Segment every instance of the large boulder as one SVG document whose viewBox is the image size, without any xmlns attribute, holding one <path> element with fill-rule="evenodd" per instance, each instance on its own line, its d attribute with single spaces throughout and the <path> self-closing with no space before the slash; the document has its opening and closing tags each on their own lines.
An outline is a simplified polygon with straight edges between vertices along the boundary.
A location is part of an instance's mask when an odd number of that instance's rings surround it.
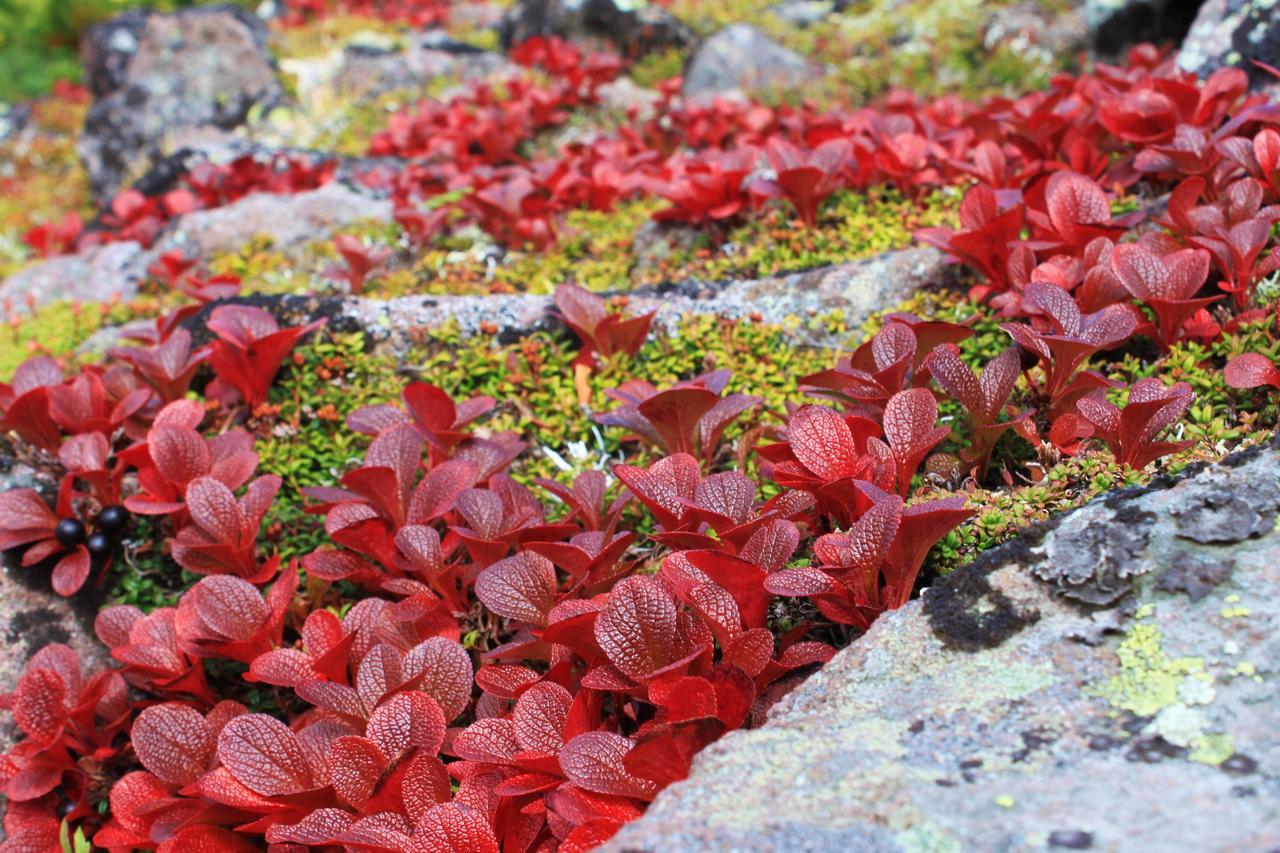
<svg viewBox="0 0 1280 853">
<path fill-rule="evenodd" d="M 656 4 L 629 2 L 625 0 L 522 0 L 505 17 L 499 29 L 504 49 L 535 36 L 558 36 L 568 39 L 610 43 L 626 58 L 637 58 L 654 51 L 685 47 L 693 41 L 693 34 L 684 24 Z"/>
<path fill-rule="evenodd" d="M 1204 78 L 1221 67 L 1239 67 L 1248 73 L 1254 88 L 1280 92 L 1280 83 L 1275 76 L 1253 64 L 1255 60 L 1274 66 L 1280 65 L 1280 17 L 1277 13 L 1275 0 L 1206 0 L 1199 9 L 1177 56 L 1179 66 Z"/>
<path fill-rule="evenodd" d="M 777 705 L 762 728 L 730 734 L 695 759 L 691 776 L 660 794 L 648 812 L 602 849 L 613 851 L 916 851 L 1088 849 L 1116 851 L 1275 850 L 1280 844 L 1280 539 L 1280 449 L 1273 445 L 1247 452 L 1169 484 L 1110 495 L 1031 531 L 935 584 L 923 598 L 881 618 L 870 631 Z"/>
<path fill-rule="evenodd" d="M 750 24 L 733 24 L 705 39 L 691 57 L 684 73 L 684 94 L 693 97 L 770 90 L 795 89 L 824 75 L 825 68 L 775 42 Z"/>
<path fill-rule="evenodd" d="M 88 115 L 79 148 L 96 194 L 110 194 L 129 178 L 143 173 L 151 161 L 180 141 L 227 132 L 243 124 L 255 105 L 271 105 L 284 97 L 265 44 L 268 33 L 262 21 L 238 6 L 207 6 L 168 15 L 136 10 L 88 30 L 81 48 L 87 83 L 95 99 Z"/>
</svg>

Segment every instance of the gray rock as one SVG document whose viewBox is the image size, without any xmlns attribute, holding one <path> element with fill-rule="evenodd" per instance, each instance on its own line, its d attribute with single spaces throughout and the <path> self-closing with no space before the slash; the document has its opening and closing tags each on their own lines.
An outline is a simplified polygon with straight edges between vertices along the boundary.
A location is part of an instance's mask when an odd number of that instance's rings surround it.
<svg viewBox="0 0 1280 853">
<path fill-rule="evenodd" d="M 693 34 L 684 24 L 654 3 L 630 2 L 623 0 L 522 0 L 505 17 L 500 27 L 501 40 L 505 49 L 535 36 L 559 36 L 568 39 L 610 43 L 625 57 L 636 58 L 655 51 L 685 47 L 693 41 Z"/>
<path fill-rule="evenodd" d="M 795 88 L 819 78 L 826 72 L 823 68 L 777 43 L 749 24 L 733 24 L 710 36 L 698 46 L 685 69 L 683 90 L 687 97 Z"/>
<path fill-rule="evenodd" d="M 110 664 L 109 652 L 97 641 L 92 629 L 92 609 L 57 595 L 50 590 L 47 571 L 40 577 L 40 568 L 21 568 L 12 560 L 0 560 L 0 639 L 4 644 L 5 654 L 0 657 L 0 694 L 12 692 L 24 672 L 27 661 L 44 646 L 50 643 L 65 643 L 79 654 L 86 674 Z M 12 463 L 0 476 L 0 493 L 16 488 L 35 488 L 48 498 L 53 498 L 57 485 L 50 478 L 21 463 Z M 12 716 L 0 713 L 0 752 L 7 751 L 15 742 L 17 733 Z"/>
<path fill-rule="evenodd" d="M 816 24 L 835 12 L 845 4 L 831 0 L 789 0 L 771 8 L 771 13 L 780 20 L 790 25 L 803 28 Z"/>
<path fill-rule="evenodd" d="M 601 849 L 609 851 L 917 851 L 1087 849 L 1116 851 L 1273 850 L 1280 843 L 1280 706 L 1280 531 L 1240 526 L 1231 540 L 1207 544 L 1186 536 L 1183 521 L 1225 491 L 1252 505 L 1254 516 L 1274 519 L 1280 450 L 1274 445 L 1249 451 L 1173 483 L 1115 494 L 1035 529 L 938 582 L 919 600 L 882 618 L 861 638 L 777 705 L 762 728 L 730 734 L 695 758 L 692 776 L 661 793 L 647 813 Z M 1092 571 L 1063 558 L 1083 543 L 1095 555 L 1104 544 L 1107 556 Z"/>
<path fill-rule="evenodd" d="M 842 310 L 846 327 L 856 328 L 872 314 L 901 302 L 920 289 L 946 282 L 947 271 L 941 254 L 930 248 L 914 248 L 837 266 L 783 276 L 715 283 L 688 282 L 661 294 L 636 290 L 629 294 L 629 310 L 636 313 L 657 311 L 655 328 L 673 331 L 684 314 L 709 314 L 734 319 L 758 316 L 763 322 L 780 323 L 790 317 L 806 317 Z M 481 334 L 482 326 L 507 339 L 549 325 L 550 296 L 524 295 L 475 296 L 410 296 L 387 300 L 350 299 L 341 304 L 340 315 L 396 351 L 408 348 L 415 331 L 454 321 L 464 335 Z M 798 344 L 832 347 L 843 342 L 835 334 L 797 329 Z"/>
<path fill-rule="evenodd" d="M 91 303 L 105 303 L 116 295 L 126 300 L 136 295 L 138 282 L 144 277 L 149 256 L 137 242 L 123 242 L 99 246 L 74 255 L 59 256 L 36 262 L 11 275 L 0 284 L 0 301 L 11 299 L 17 304 L 22 304 L 28 294 L 34 294 L 38 305 L 60 300 L 78 300 Z"/>
<path fill-rule="evenodd" d="M 1246 71 L 1254 88 L 1273 92 L 1280 91 L 1280 83 L 1270 74 L 1252 64 L 1252 59 L 1273 65 L 1280 63 L 1280 21 L 1274 0 L 1206 0 L 1199 9 L 1177 56 L 1177 65 L 1204 78 L 1221 67 L 1238 67 Z"/>
<path fill-rule="evenodd" d="M 436 37 L 427 35 L 413 39 L 404 50 L 384 51 L 348 46 L 343 52 L 343 58 L 332 79 L 333 91 L 347 97 L 371 97 L 388 92 L 422 86 L 436 78 L 447 77 L 460 81 L 474 80 L 515 71 L 515 66 L 498 53 L 478 50 L 455 42 L 442 42 Z"/>
<path fill-rule="evenodd" d="M 195 132 L 225 132 L 242 125 L 254 105 L 278 102 L 283 96 L 267 51 L 265 24 L 249 13 L 235 6 L 207 6 L 169 15 L 135 10 L 89 30 L 81 47 L 88 85 L 95 96 L 79 146 L 95 193 L 108 195 L 129 177 L 141 174 L 152 159 L 163 154 L 170 139 Z"/>
<path fill-rule="evenodd" d="M 1186 35 L 1196 11 L 1196 3 L 1189 0 L 1084 0 L 1084 15 L 1090 44 L 1093 49 L 1107 56 L 1117 56 L 1129 47 L 1144 42 L 1160 44 L 1177 43 Z"/>
<path fill-rule="evenodd" d="M 392 213 L 392 202 L 358 192 L 335 180 L 317 189 L 291 195 L 253 194 L 224 207 L 190 213 L 178 220 L 157 244 L 155 251 L 161 253 L 173 249 L 195 250 L 201 255 L 238 250 L 256 236 L 269 236 L 277 249 L 327 238 L 333 230 L 355 221 L 368 219 L 390 221 Z"/>
</svg>

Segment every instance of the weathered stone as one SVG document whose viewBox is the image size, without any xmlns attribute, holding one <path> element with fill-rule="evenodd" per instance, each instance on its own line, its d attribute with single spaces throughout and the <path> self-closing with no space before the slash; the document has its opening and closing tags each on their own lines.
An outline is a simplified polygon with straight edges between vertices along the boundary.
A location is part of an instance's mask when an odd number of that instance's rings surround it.
<svg viewBox="0 0 1280 853">
<path fill-rule="evenodd" d="M 105 666 L 111 661 L 108 652 L 97 640 L 92 631 L 93 608 L 57 595 L 50 588 L 48 571 L 39 567 L 23 568 L 0 554 L 0 641 L 4 642 L 5 654 L 0 657 L 0 694 L 12 692 L 24 672 L 27 661 L 44 646 L 50 643 L 65 643 L 78 653 L 86 673 Z M 57 487 L 48 477 L 22 463 L 11 463 L 0 475 L 0 493 L 16 488 L 35 488 L 48 498 L 53 496 Z M 7 751 L 17 739 L 17 731 L 10 713 L 0 716 L 0 751 Z"/>
<path fill-rule="evenodd" d="M 699 96 L 796 88 L 819 78 L 826 72 L 823 68 L 779 44 L 749 24 L 733 24 L 719 31 L 702 42 L 691 57 L 684 73 L 684 93 L 688 96 Z"/>
<path fill-rule="evenodd" d="M 662 792 L 646 814 L 602 848 L 609 851 L 863 851 L 1095 849 L 1102 850 L 1271 850 L 1280 845 L 1280 680 L 1280 533 L 1273 529 L 1244 541 L 1209 545 L 1187 541 L 1175 511 L 1200 505 L 1224 488 L 1245 498 L 1267 492 L 1280 476 L 1280 450 L 1273 446 L 1249 451 L 1170 485 L 1119 493 L 1031 531 L 927 589 L 923 599 L 881 618 L 871 630 L 777 705 L 762 728 L 732 733 L 696 757 L 690 778 Z M 1084 543 L 1122 568 L 1130 593 L 1112 605 L 1087 606 L 1036 576 L 1078 578 L 1074 567 L 1051 567 L 1081 543 L 1085 524 L 1105 529 Z M 1211 590 L 1195 599 L 1163 582 L 1164 572 L 1188 560 L 1234 565 L 1230 572 L 1210 571 Z M 1079 639 L 1097 632 L 1101 617 L 1107 629 L 1093 646 Z"/>
<path fill-rule="evenodd" d="M 320 112 L 332 104 L 335 97 L 350 99 L 369 98 L 389 92 L 419 88 L 440 77 L 463 82 L 512 72 L 515 67 L 502 55 L 444 38 L 437 33 L 418 33 L 410 36 L 405 44 L 365 41 L 353 42 L 320 56 L 282 60 L 280 69 L 294 78 L 298 98 L 304 106 Z"/>
<path fill-rule="evenodd" d="M 1185 36 L 1195 15 L 1196 3 L 1185 0 L 1084 0 L 1084 16 L 1091 48 L 1105 55 L 1116 56 L 1131 46 L 1144 42 L 1160 44 L 1177 43 Z"/>
<path fill-rule="evenodd" d="M 265 236 L 270 238 L 274 247 L 281 248 L 327 238 L 333 230 L 361 219 L 391 221 L 392 207 L 389 201 L 370 197 L 335 181 L 314 190 L 289 195 L 253 194 L 224 207 L 194 212 L 183 217 L 169 230 L 157 245 L 156 252 L 178 249 L 197 251 L 202 255 L 238 250 L 255 237 Z"/>
<path fill-rule="evenodd" d="M 1280 84 L 1274 76 L 1253 64 L 1253 60 L 1273 65 L 1280 64 L 1280 21 L 1274 0 L 1207 0 L 1200 7 L 1177 56 L 1177 65 L 1204 78 L 1221 67 L 1239 67 L 1247 73 L 1254 88 L 1273 92 L 1280 91 Z"/>
<path fill-rule="evenodd" d="M 1189 501 L 1175 508 L 1173 512 L 1179 523 L 1178 536 L 1202 543 L 1230 543 L 1265 533 L 1274 528 L 1280 503 L 1280 482 L 1262 483 L 1257 491 L 1246 494 L 1239 493 L 1225 479 L 1217 489 L 1204 489 L 1194 501 Z"/>
<path fill-rule="evenodd" d="M 652 117 L 657 106 L 661 101 L 661 96 L 654 90 L 637 85 L 631 78 L 624 76 L 598 87 L 597 94 L 603 107 L 636 116 L 636 120 L 642 121 Z"/>
<path fill-rule="evenodd" d="M 628 2 L 624 0 L 522 0 L 504 19 L 500 27 L 501 40 L 505 49 L 535 36 L 559 36 L 564 38 L 612 44 L 624 57 L 635 58 L 659 50 L 684 47 L 693 41 L 693 35 L 687 27 L 657 4 Z"/>
<path fill-rule="evenodd" d="M 77 300 L 94 303 L 105 303 L 117 296 L 127 300 L 136 294 L 138 282 L 144 277 L 148 256 L 136 242 L 121 242 L 92 248 L 78 254 L 59 256 L 34 263 L 4 280 L 0 287 L 0 300 L 11 299 L 17 304 L 22 304 L 28 294 L 33 294 L 38 305 L 60 300 Z"/>
<path fill-rule="evenodd" d="M 267 51 L 265 25 L 250 13 L 234 6 L 208 6 L 168 15 L 136 10 L 90 29 L 81 48 L 87 83 L 95 96 L 79 146 L 95 192 L 101 195 L 113 192 L 126 178 L 143 173 L 151 160 L 165 153 L 172 138 L 196 131 L 226 132 L 243 124 L 254 105 L 278 102 L 283 96 Z"/>
<path fill-rule="evenodd" d="M 802 28 L 814 25 L 828 17 L 846 4 L 838 3 L 833 0 L 788 0 L 770 9 L 771 13 L 781 21 L 790 25 Z"/>
<path fill-rule="evenodd" d="M 735 319 L 757 316 L 765 322 L 781 323 L 790 318 L 805 318 L 841 310 L 847 327 L 855 328 L 872 314 L 897 304 L 922 288 L 946 282 L 947 274 L 942 255 L 929 247 L 889 253 L 861 261 L 789 275 L 723 283 L 690 282 L 656 293 L 642 290 L 628 293 L 631 312 L 657 311 L 656 327 L 672 331 L 682 315 L 700 313 Z M 416 331 L 454 321 L 464 335 L 480 334 L 482 326 L 506 339 L 549 325 L 550 296 L 522 294 L 485 296 L 409 296 L 385 300 L 347 299 L 342 312 L 372 336 L 398 350 L 407 347 Z M 797 343 L 830 347 L 841 342 L 836 336 L 824 332 L 796 330 Z"/>
</svg>

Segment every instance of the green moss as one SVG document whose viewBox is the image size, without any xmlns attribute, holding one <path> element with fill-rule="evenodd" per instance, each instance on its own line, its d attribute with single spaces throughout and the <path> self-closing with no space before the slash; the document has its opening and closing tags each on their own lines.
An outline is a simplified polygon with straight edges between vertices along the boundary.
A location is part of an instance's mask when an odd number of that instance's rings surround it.
<svg viewBox="0 0 1280 853">
<path fill-rule="evenodd" d="M 9 381 L 18 365 L 36 353 L 57 356 L 73 353 L 102 323 L 102 312 L 97 305 L 82 306 L 68 301 L 60 301 L 39 307 L 34 314 L 19 313 L 22 321 L 18 326 L 0 329 L 0 381 Z"/>
<path fill-rule="evenodd" d="M 626 202 L 607 212 L 577 210 L 569 212 L 558 225 L 558 243 L 546 252 L 508 251 L 496 265 L 489 260 L 498 252 L 484 236 L 470 228 L 394 264 L 400 273 L 369 282 L 368 295 L 518 292 L 549 293 L 561 283 L 574 282 L 594 291 L 615 291 L 693 278 L 705 280 L 764 277 L 841 263 L 912 245 L 912 232 L 919 227 L 954 224 L 955 193 L 936 193 L 917 203 L 906 199 L 893 189 L 879 188 L 865 193 L 839 192 L 825 205 L 818 227 L 810 230 L 791 221 L 791 211 L 780 203 L 749 222 L 718 232 L 674 229 L 665 249 L 654 248 L 663 238 L 648 240 L 649 246 L 637 246 L 637 234 L 650 227 L 651 215 L 666 204 L 659 198 Z"/>
<path fill-rule="evenodd" d="M 777 4 L 763 0 L 673 0 L 671 10 L 700 34 L 708 35 L 732 23 L 748 22 L 786 47 L 834 68 L 834 73 L 802 94 L 819 101 L 862 103 L 892 88 L 903 88 L 923 96 L 950 94 L 972 97 L 1040 88 L 1063 64 L 1063 59 L 1015 37 L 1016 30 L 997 40 L 990 39 L 991 24 L 1013 0 L 906 0 L 893 4 L 861 2 L 800 29 L 772 13 Z M 1058 11 L 1062 4 L 1054 0 L 1047 12 Z"/>
</svg>

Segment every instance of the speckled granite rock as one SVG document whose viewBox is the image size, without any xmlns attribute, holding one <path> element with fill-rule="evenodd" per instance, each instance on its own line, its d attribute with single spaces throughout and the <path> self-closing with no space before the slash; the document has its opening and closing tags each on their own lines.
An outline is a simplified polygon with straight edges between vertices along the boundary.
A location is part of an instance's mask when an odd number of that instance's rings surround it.
<svg viewBox="0 0 1280 853">
<path fill-rule="evenodd" d="M 842 310 L 846 327 L 857 327 L 871 314 L 901 302 L 923 287 L 944 283 L 948 273 L 941 254 L 930 248 L 913 248 L 836 266 L 796 274 L 723 283 L 688 282 L 660 293 L 638 291 L 629 295 L 629 310 L 635 312 L 658 311 L 657 327 L 671 329 L 684 313 L 712 314 L 728 318 L 744 318 L 757 315 L 765 322 L 777 323 Z M 453 319 L 463 334 L 479 333 L 482 325 L 508 337 L 549 324 L 550 296 L 512 295 L 508 296 L 412 296 L 387 300 L 351 299 L 343 303 L 340 314 L 373 336 L 398 348 L 408 343 L 415 330 L 434 327 Z M 832 336 L 797 329 L 798 342 L 821 346 L 840 343 Z"/>
<path fill-rule="evenodd" d="M 109 653 L 97 640 L 92 631 L 92 612 L 54 593 L 49 586 L 47 570 L 41 578 L 38 569 L 18 567 L 15 561 L 0 559 L 0 639 L 6 652 L 0 656 L 0 693 L 8 693 L 14 689 L 32 655 L 48 643 L 66 643 L 79 654 L 86 673 L 110 663 Z M 7 469 L 0 473 L 0 492 L 22 487 L 35 488 L 51 498 L 56 491 L 56 482 L 27 466 L 5 457 Z M 0 716 L 0 751 L 7 751 L 15 741 L 16 729 L 11 715 L 4 714 Z M 93 595 L 91 588 L 83 595 Z"/>
<path fill-rule="evenodd" d="M 1203 77 L 1224 66 L 1239 67 L 1247 72 L 1254 87 L 1274 93 L 1280 92 L 1280 81 L 1251 62 L 1256 60 L 1273 65 L 1280 63 L 1280 19 L 1275 0 L 1206 0 L 1200 7 L 1177 56 L 1178 65 Z"/>
<path fill-rule="evenodd" d="M 202 254 L 236 251 L 258 235 L 270 236 L 276 248 L 317 240 L 324 241 L 337 228 L 362 219 L 390 221 L 392 214 L 391 201 L 371 197 L 335 181 L 314 190 L 291 195 L 253 194 L 223 207 L 190 213 L 180 219 L 157 244 L 156 252 L 180 248 L 190 251 L 195 248 Z"/>
<path fill-rule="evenodd" d="M 1115 494 L 1033 530 L 932 587 L 923 598 L 881 619 L 871 631 L 776 706 L 762 729 L 732 734 L 696 758 L 691 778 L 663 792 L 643 818 L 623 829 L 606 851 L 919 851 L 1086 849 L 1117 851 L 1273 851 L 1280 843 L 1280 536 L 1280 451 L 1275 446 L 1246 452 L 1171 485 Z"/>
<path fill-rule="evenodd" d="M 89 302 L 106 302 L 115 296 L 127 299 L 136 294 L 138 282 L 145 273 L 148 255 L 137 242 L 122 242 L 96 247 L 74 255 L 66 255 L 35 262 L 0 282 L 0 301 L 11 298 L 15 304 L 22 304 L 28 294 L 34 294 L 38 305 L 58 300 L 79 300 Z"/>
<path fill-rule="evenodd" d="M 171 140 L 193 130 L 223 132 L 241 125 L 254 105 L 275 103 L 284 97 L 266 47 L 266 28 L 262 21 L 240 7 L 206 6 L 168 15 L 136 10 L 88 30 L 81 48 L 87 83 L 95 97 L 79 145 L 95 192 L 103 196 L 114 191 L 126 177 L 142 174 L 150 160 L 163 154 Z"/>
<path fill-rule="evenodd" d="M 685 68 L 683 90 L 687 96 L 697 97 L 795 88 L 823 76 L 823 67 L 780 45 L 749 24 L 733 24 L 706 38 L 694 52 Z"/>
</svg>

